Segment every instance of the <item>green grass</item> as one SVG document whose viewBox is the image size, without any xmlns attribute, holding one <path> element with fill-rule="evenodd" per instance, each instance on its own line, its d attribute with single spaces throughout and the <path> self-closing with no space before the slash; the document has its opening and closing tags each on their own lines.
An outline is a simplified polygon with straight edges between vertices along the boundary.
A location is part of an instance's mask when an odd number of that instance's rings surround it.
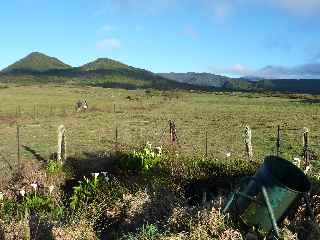
<svg viewBox="0 0 320 240">
<path fill-rule="evenodd" d="M 131 148 L 142 145 L 149 141 L 155 146 L 169 144 L 168 120 L 172 119 L 176 122 L 179 145 L 176 151 L 190 155 L 203 156 L 205 152 L 205 132 L 208 131 L 208 152 L 211 159 L 227 160 L 226 153 L 231 152 L 231 159 L 241 159 L 245 158 L 243 135 L 245 125 L 249 124 L 252 129 L 254 158 L 261 161 L 265 155 L 275 153 L 276 139 L 276 128 L 278 124 L 299 129 L 307 126 L 310 130 L 310 138 L 311 147 L 315 152 L 319 153 L 320 130 L 318 124 L 320 117 L 318 105 L 302 103 L 295 99 L 272 97 L 256 94 L 254 99 L 243 95 L 232 96 L 228 94 L 176 92 L 155 92 L 151 95 L 143 90 L 130 91 L 117 89 L 106 89 L 89 87 L 35 86 L 16 87 L 12 86 L 0 90 L 0 132 L 2 137 L 0 141 L 1 153 L 11 164 L 15 165 L 16 153 L 16 120 L 21 126 L 21 143 L 33 149 L 46 159 L 56 148 L 56 133 L 58 125 L 65 124 L 67 131 L 68 151 L 71 155 L 76 153 L 87 152 L 107 151 L 114 148 L 116 126 L 118 130 L 118 144 Z M 300 130 L 281 132 L 281 150 L 286 158 L 291 159 L 301 153 L 302 135 Z M 74 113 L 74 105 L 77 99 L 87 99 L 89 106 L 89 111 L 85 113 Z M 30 153 L 23 150 L 23 158 L 30 158 Z M 17 108 L 20 108 L 21 114 L 17 117 Z M 128 96 L 136 100 L 127 100 Z"/>
</svg>

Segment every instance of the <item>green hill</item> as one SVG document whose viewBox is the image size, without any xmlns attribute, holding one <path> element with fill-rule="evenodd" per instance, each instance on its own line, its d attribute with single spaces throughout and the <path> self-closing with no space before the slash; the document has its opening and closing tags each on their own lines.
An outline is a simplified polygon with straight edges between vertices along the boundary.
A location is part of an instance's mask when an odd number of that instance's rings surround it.
<svg viewBox="0 0 320 240">
<path fill-rule="evenodd" d="M 242 78 L 233 78 L 207 73 L 170 73 L 156 74 L 148 70 L 136 68 L 108 58 L 99 58 L 80 67 L 72 67 L 53 57 L 50 57 L 42 53 L 34 52 L 24 58 L 9 66 L 0 72 L 0 83 L 33 84 L 46 84 L 50 83 L 59 84 L 85 85 L 92 86 L 122 88 L 129 89 L 144 88 L 146 89 L 151 88 L 164 90 L 179 89 L 210 90 L 247 91 L 273 91 L 288 92 L 311 93 L 320 93 L 320 80 L 314 79 L 277 79 L 268 80 L 268 79 L 253 81 Z"/>
<path fill-rule="evenodd" d="M 118 61 L 113 60 L 108 58 L 98 58 L 98 59 L 92 62 L 85 64 L 79 68 L 82 70 L 88 71 L 97 70 L 104 70 L 123 69 L 130 69 L 131 67 Z"/>
<path fill-rule="evenodd" d="M 46 84 L 50 83 L 59 84 L 73 84 L 106 87 L 113 87 L 131 89 L 139 88 L 174 89 L 198 89 L 190 84 L 181 83 L 168 79 L 143 69 L 136 68 L 108 58 L 100 58 L 92 62 L 85 64 L 80 67 L 70 67 L 57 59 L 40 53 L 31 53 L 26 57 L 16 62 L 0 72 L 0 83 L 33 84 Z"/>
<path fill-rule="evenodd" d="M 34 52 L 21 59 L 13 64 L 2 70 L 2 72 L 6 73 L 19 72 L 42 72 L 54 69 L 67 69 L 71 67 L 56 58 L 47 56 L 47 55 L 38 52 Z"/>
</svg>

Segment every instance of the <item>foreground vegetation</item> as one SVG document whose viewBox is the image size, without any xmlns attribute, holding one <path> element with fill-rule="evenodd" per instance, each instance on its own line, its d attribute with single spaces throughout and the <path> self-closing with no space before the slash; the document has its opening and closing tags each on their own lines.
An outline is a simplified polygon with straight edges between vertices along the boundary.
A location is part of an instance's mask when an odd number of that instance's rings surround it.
<svg viewBox="0 0 320 240">
<path fill-rule="evenodd" d="M 303 95 L 286 95 L 207 93 L 181 91 L 127 90 L 64 86 L 19 86 L 7 85 L 0 88 L 0 132 L 2 137 L 0 141 L 1 153 L 0 239 L 106 239 L 242 239 L 245 234 L 244 228 L 219 213 L 232 187 L 243 176 L 253 175 L 265 156 L 276 152 L 276 130 L 278 125 L 282 125 L 280 148 L 282 155 L 289 160 L 302 155 L 302 127 L 308 127 L 310 131 L 310 146 L 313 158 L 311 169 L 308 173 L 314 184 L 312 202 L 315 207 L 317 223 L 310 223 L 305 216 L 305 209 L 301 204 L 298 213 L 285 220 L 282 230 L 287 239 L 295 239 L 295 233 L 301 239 L 319 239 L 318 225 L 320 220 L 319 173 L 319 135 L 318 123 L 320 118 L 317 96 Z M 56 162 L 52 153 L 56 151 L 56 130 L 61 123 L 67 128 L 67 147 L 68 157 L 62 167 Z M 250 161 L 246 156 L 243 138 L 244 127 L 248 124 L 252 128 L 254 156 Z M 168 120 L 174 120 L 177 127 L 178 144 L 171 146 L 169 139 Z M 86 98 L 89 106 L 88 112 L 75 113 L 74 106 L 76 100 Z M 16 123 L 20 124 L 21 162 L 17 161 Z M 207 131 L 207 156 L 205 153 Z"/>
</svg>

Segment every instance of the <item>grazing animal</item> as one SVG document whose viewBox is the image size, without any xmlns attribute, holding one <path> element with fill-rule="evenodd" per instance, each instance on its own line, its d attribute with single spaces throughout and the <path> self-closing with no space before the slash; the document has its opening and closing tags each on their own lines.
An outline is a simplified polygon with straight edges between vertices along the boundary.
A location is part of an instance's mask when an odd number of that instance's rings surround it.
<svg viewBox="0 0 320 240">
<path fill-rule="evenodd" d="M 76 112 L 86 111 L 88 109 L 88 105 L 86 100 L 80 100 L 76 103 L 75 108 Z"/>
</svg>

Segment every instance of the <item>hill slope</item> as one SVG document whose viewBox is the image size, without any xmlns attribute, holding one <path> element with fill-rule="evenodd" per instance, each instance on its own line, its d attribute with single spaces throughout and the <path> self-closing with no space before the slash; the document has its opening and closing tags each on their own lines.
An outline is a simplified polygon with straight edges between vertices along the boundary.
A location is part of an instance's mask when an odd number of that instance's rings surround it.
<svg viewBox="0 0 320 240">
<path fill-rule="evenodd" d="M 169 79 L 184 83 L 186 83 L 194 85 L 212 87 L 222 87 L 226 81 L 232 79 L 225 76 L 217 75 L 209 73 L 197 73 L 193 72 L 183 73 L 175 73 L 171 72 L 173 73 L 159 73 L 159 75 Z"/>
<path fill-rule="evenodd" d="M 113 60 L 108 58 L 99 58 L 94 61 L 83 65 L 83 66 L 80 67 L 80 69 L 86 71 L 99 70 L 103 70 L 122 69 L 130 69 L 131 67 L 118 61 Z"/>
<path fill-rule="evenodd" d="M 13 72 L 31 72 L 35 71 L 40 72 L 46 71 L 54 69 L 67 69 L 71 67 L 58 59 L 53 57 L 50 57 L 44 54 L 38 52 L 34 52 L 30 54 L 11 65 L 4 69 L 2 72 L 8 73 Z"/>
<path fill-rule="evenodd" d="M 138 88 L 176 89 L 187 89 L 196 88 L 189 84 L 181 83 L 163 77 L 146 70 L 132 67 L 117 61 L 107 58 L 100 58 L 92 62 L 85 64 L 80 67 L 71 67 L 67 65 L 55 58 L 50 57 L 40 53 L 31 53 L 26 57 L 9 66 L 0 73 L 0 82 L 4 83 L 43 84 L 49 83 L 62 84 L 76 84 L 105 87 L 114 87 L 131 89 Z"/>
<path fill-rule="evenodd" d="M 136 68 L 108 58 L 100 58 L 92 62 L 85 64 L 80 67 L 72 67 L 53 57 L 50 57 L 42 53 L 34 52 L 24 58 L 9 66 L 0 72 L 0 83 L 35 84 L 45 84 L 49 83 L 60 84 L 74 84 L 105 87 L 113 87 L 130 89 L 141 88 L 152 88 L 165 90 L 178 89 L 211 90 L 216 89 L 234 91 L 275 91 L 288 92 L 311 93 L 320 93 L 320 80 L 314 79 L 302 79 L 298 80 L 294 79 L 272 80 L 265 79 L 256 81 L 244 79 L 231 78 L 223 76 L 207 73 L 196 73 L 192 72 L 186 73 L 168 73 L 158 74 L 142 69 Z"/>
</svg>

